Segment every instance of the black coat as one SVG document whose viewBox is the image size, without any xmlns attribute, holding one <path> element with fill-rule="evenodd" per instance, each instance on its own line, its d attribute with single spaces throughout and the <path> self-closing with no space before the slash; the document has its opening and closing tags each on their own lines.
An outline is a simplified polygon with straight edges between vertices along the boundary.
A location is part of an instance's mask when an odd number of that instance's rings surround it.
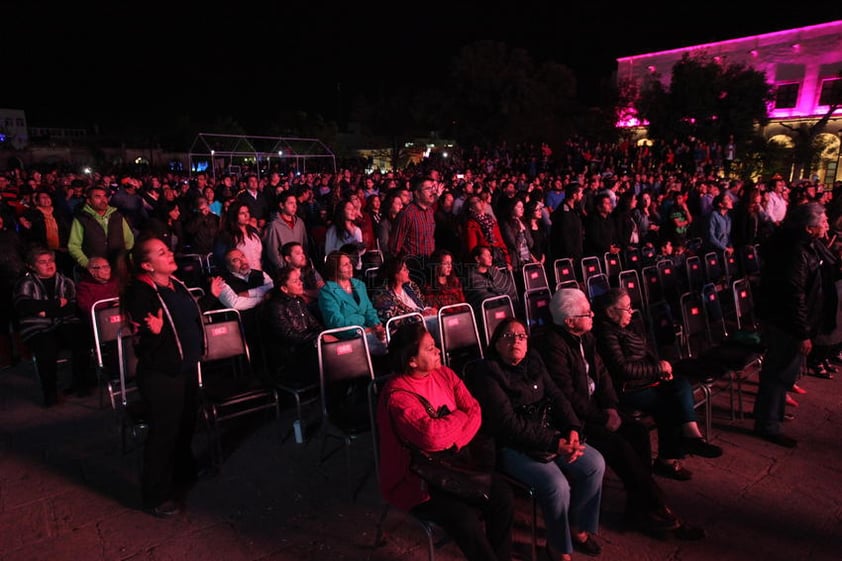
<svg viewBox="0 0 842 561">
<path fill-rule="evenodd" d="M 580 430 L 580 423 L 570 403 L 551 378 L 539 354 L 535 351 L 530 351 L 518 367 L 506 366 L 499 359 L 485 359 L 472 369 L 466 383 L 471 392 L 481 405 L 483 420 L 482 428 L 494 437 L 499 446 L 524 451 L 533 450 L 556 451 L 560 438 L 566 438 L 571 430 Z M 540 405 L 546 398 L 551 405 L 552 428 L 547 428 L 525 411 L 527 407 Z"/>
<path fill-rule="evenodd" d="M 648 346 L 644 335 L 639 333 L 630 325 L 624 328 L 620 327 L 617 323 L 607 319 L 601 319 L 594 328 L 597 342 L 597 349 L 606 367 L 612 378 L 615 388 L 621 391 L 633 391 L 657 383 L 661 380 L 661 373 L 660 362 Z"/>
</svg>

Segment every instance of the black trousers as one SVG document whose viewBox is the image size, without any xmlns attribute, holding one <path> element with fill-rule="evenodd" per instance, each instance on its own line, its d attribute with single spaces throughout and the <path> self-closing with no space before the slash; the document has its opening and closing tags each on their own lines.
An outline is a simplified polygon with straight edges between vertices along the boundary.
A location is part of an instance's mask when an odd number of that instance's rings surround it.
<svg viewBox="0 0 842 561">
<path fill-rule="evenodd" d="M 175 497 L 178 488 L 195 480 L 197 468 L 192 449 L 192 442 L 195 430 L 198 410 L 198 380 L 196 371 L 173 375 L 169 373 L 138 368 L 137 383 L 144 405 L 144 415 L 148 423 L 148 430 L 143 453 L 143 466 L 141 478 L 141 493 L 144 508 L 151 508 Z"/>
<path fill-rule="evenodd" d="M 443 528 L 460 548 L 468 561 L 509 561 L 512 557 L 513 494 L 510 486 L 501 476 L 494 474 L 489 502 L 481 507 L 470 505 L 456 497 L 433 489 L 430 500 L 413 508 L 412 512 L 420 518 L 434 522 Z"/>
<path fill-rule="evenodd" d="M 39 333 L 27 339 L 26 343 L 36 360 L 45 405 L 56 404 L 58 395 L 57 380 L 57 361 L 60 349 L 71 349 L 72 382 L 73 386 L 78 389 L 90 387 L 95 383 L 95 379 L 91 372 L 91 363 L 90 354 L 92 347 L 91 339 L 87 334 L 85 327 L 82 323 L 62 325 L 53 330 Z"/>
<path fill-rule="evenodd" d="M 612 432 L 601 426 L 587 427 L 587 443 L 601 452 L 608 467 L 612 469 L 621 480 L 627 495 L 627 510 L 637 512 L 647 512 L 665 505 L 663 493 L 653 478 L 651 468 L 651 446 L 648 428 L 641 423 L 635 422 L 624 422 L 618 431 Z"/>
</svg>

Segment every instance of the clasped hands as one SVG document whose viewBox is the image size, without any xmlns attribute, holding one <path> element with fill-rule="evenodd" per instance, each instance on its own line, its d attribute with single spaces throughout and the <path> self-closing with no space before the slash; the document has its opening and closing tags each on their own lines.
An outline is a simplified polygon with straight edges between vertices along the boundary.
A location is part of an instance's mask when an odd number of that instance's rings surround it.
<svg viewBox="0 0 842 561">
<path fill-rule="evenodd" d="M 584 454 L 585 446 L 584 444 L 580 442 L 578 432 L 574 430 L 571 430 L 567 439 L 563 438 L 560 438 L 558 443 L 557 452 L 562 456 L 566 458 L 568 463 L 571 463 L 575 461 Z"/>
</svg>

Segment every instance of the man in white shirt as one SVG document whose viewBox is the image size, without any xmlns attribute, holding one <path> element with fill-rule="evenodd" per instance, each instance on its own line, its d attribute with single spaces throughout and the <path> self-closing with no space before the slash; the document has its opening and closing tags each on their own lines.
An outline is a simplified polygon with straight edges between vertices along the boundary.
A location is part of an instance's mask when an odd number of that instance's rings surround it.
<svg viewBox="0 0 842 561">
<path fill-rule="evenodd" d="M 786 187 L 785 182 L 782 178 L 776 176 L 773 180 L 773 185 L 772 190 L 768 191 L 764 202 L 765 212 L 769 219 L 777 226 L 782 222 L 786 214 L 788 203 L 785 194 Z"/>
</svg>

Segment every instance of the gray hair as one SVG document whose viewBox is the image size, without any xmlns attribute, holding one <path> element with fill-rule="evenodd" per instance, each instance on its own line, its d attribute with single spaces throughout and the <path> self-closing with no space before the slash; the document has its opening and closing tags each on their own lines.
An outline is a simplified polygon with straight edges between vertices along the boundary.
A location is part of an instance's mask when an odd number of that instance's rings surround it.
<svg viewBox="0 0 842 561">
<path fill-rule="evenodd" d="M 802 229 L 808 227 L 818 226 L 826 214 L 825 208 L 822 204 L 815 202 L 810 203 L 789 205 L 788 212 L 785 220 L 788 226 L 794 229 Z"/>
<path fill-rule="evenodd" d="M 553 319 L 553 323 L 560 326 L 564 326 L 564 320 L 569 317 L 577 315 L 581 306 L 588 304 L 588 299 L 584 292 L 579 289 L 567 288 L 555 291 L 550 303 L 550 311 Z"/>
</svg>

